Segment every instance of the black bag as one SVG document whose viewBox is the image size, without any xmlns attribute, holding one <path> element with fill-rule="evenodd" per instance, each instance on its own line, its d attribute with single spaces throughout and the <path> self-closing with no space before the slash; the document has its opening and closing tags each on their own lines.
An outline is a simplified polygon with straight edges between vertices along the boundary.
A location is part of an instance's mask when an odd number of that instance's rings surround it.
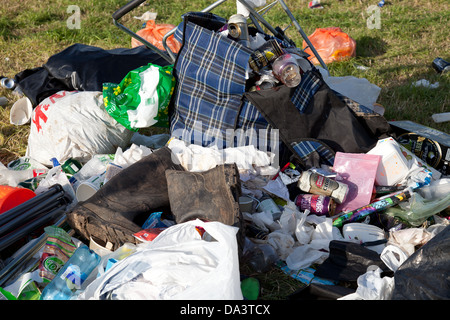
<svg viewBox="0 0 450 320">
<path fill-rule="evenodd" d="M 35 108 L 42 100 L 62 90 L 70 91 L 74 90 L 83 91 L 102 91 L 102 86 L 104 82 L 108 82 L 119 83 L 126 76 L 128 72 L 139 67 L 152 63 L 163 66 L 168 65 L 168 62 L 156 53 L 143 46 L 130 49 L 128 48 L 119 48 L 108 50 L 83 44 L 75 44 L 50 57 L 43 66 L 32 69 L 27 69 L 15 75 L 15 80 L 22 91 L 30 100 Z"/>
<path fill-rule="evenodd" d="M 379 139 L 388 137 L 390 130 L 389 124 L 384 117 L 371 111 L 364 107 L 332 90 L 323 80 L 318 71 L 312 71 L 310 77 L 320 79 L 320 86 L 306 105 L 298 105 L 296 97 L 296 88 L 289 88 L 285 86 L 280 86 L 272 89 L 250 92 L 244 94 L 258 109 L 267 121 L 275 128 L 279 128 L 281 140 L 291 148 L 293 153 L 300 155 L 300 162 L 307 167 L 320 167 L 327 151 L 333 150 L 329 152 L 365 153 L 375 146 Z M 305 145 L 314 143 L 322 146 L 322 153 L 317 146 L 318 152 L 309 153 L 303 150 Z"/>
<path fill-rule="evenodd" d="M 395 300 L 450 300 L 450 226 L 447 226 L 444 230 L 440 232 L 423 246 L 412 254 L 397 270 L 394 275 L 395 284 L 392 299 Z"/>
<path fill-rule="evenodd" d="M 334 240 L 329 243 L 329 257 L 321 264 L 316 269 L 315 276 L 332 280 L 347 282 L 356 284 L 357 278 L 367 272 L 367 268 L 372 265 L 378 266 L 383 271 L 382 276 L 392 275 L 392 271 L 387 267 L 381 259 L 378 253 L 359 244 L 351 242 Z"/>
</svg>

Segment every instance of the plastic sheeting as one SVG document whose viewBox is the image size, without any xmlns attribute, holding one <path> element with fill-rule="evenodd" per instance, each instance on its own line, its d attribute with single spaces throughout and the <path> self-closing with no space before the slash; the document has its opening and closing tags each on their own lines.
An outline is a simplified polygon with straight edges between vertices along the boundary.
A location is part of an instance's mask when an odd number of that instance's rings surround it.
<svg viewBox="0 0 450 320">
<path fill-rule="evenodd" d="M 450 226 L 447 227 L 410 256 L 397 270 L 394 277 L 395 281 L 395 285 L 392 298 L 394 300 L 450 300 Z"/>
</svg>

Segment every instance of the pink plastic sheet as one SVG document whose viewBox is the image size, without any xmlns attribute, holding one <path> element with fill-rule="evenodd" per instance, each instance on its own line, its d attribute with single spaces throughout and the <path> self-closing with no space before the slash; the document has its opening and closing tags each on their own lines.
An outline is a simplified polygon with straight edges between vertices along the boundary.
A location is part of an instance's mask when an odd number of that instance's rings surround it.
<svg viewBox="0 0 450 320">
<path fill-rule="evenodd" d="M 341 204 L 337 205 L 336 213 L 353 210 L 370 203 L 374 185 L 377 170 L 381 157 L 382 156 L 377 155 L 337 152 L 333 166 L 333 170 L 337 173 L 336 180 L 337 181 L 347 184 L 349 188 L 348 194 L 345 201 Z"/>
</svg>

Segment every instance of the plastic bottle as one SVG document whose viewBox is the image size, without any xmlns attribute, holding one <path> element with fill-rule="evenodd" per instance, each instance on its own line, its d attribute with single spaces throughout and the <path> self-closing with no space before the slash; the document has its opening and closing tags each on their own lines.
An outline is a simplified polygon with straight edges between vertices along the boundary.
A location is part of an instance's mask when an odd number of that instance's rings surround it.
<svg viewBox="0 0 450 320">
<path fill-rule="evenodd" d="M 449 194 L 450 194 L 450 178 L 441 178 L 441 179 L 434 181 L 433 180 L 430 184 L 417 189 L 417 191 L 424 199 L 429 200 L 435 200 L 441 198 L 443 198 Z"/>
<path fill-rule="evenodd" d="M 397 217 L 405 221 L 411 225 L 411 226 L 418 227 L 430 217 L 446 209 L 450 204 L 450 192 L 444 197 L 440 198 L 428 199 L 424 199 L 419 193 L 415 192 L 412 196 L 407 206 L 401 207 L 392 207 L 386 210 L 386 215 Z"/>
<path fill-rule="evenodd" d="M 60 270 L 53 280 L 44 288 L 40 298 L 42 300 L 68 300 L 77 295 L 77 291 L 81 289 L 81 286 L 86 279 L 101 261 L 101 257 L 89 249 L 86 245 L 83 244 L 79 247 L 78 247 L 70 258 Z"/>
</svg>

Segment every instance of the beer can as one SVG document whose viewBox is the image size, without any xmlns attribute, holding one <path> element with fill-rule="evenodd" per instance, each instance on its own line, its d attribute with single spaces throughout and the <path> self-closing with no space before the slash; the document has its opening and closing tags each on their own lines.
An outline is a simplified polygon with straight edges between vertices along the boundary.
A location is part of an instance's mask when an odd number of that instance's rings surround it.
<svg viewBox="0 0 450 320">
<path fill-rule="evenodd" d="M 439 73 L 445 73 L 450 71 L 450 62 L 448 62 L 439 57 L 435 59 L 434 59 L 432 63 L 432 67 Z"/>
<path fill-rule="evenodd" d="M 82 164 L 77 160 L 70 158 L 62 164 L 62 168 L 65 173 L 73 175 L 74 174 L 79 171 L 82 167 Z"/>
<path fill-rule="evenodd" d="M 229 18 L 228 22 L 228 26 L 229 36 L 237 40 L 242 43 L 246 46 L 248 47 L 249 45 L 249 36 L 247 24 L 247 18 L 240 14 L 234 14 Z"/>
<path fill-rule="evenodd" d="M 343 203 L 347 197 L 348 191 L 348 185 L 331 179 L 317 173 L 310 171 L 303 171 L 298 182 L 298 187 L 303 191 L 307 193 L 329 196 L 335 201 L 339 204 Z"/>
<path fill-rule="evenodd" d="M 283 54 L 283 51 L 279 44 L 275 39 L 269 40 L 252 53 L 249 59 L 249 65 L 254 71 L 258 72 L 266 66 L 268 65 Z"/>
<path fill-rule="evenodd" d="M 308 210 L 312 213 L 318 215 L 324 215 L 329 217 L 335 215 L 336 204 L 332 198 L 324 195 L 304 194 L 299 194 L 295 199 L 295 204 L 301 211 Z"/>
</svg>

